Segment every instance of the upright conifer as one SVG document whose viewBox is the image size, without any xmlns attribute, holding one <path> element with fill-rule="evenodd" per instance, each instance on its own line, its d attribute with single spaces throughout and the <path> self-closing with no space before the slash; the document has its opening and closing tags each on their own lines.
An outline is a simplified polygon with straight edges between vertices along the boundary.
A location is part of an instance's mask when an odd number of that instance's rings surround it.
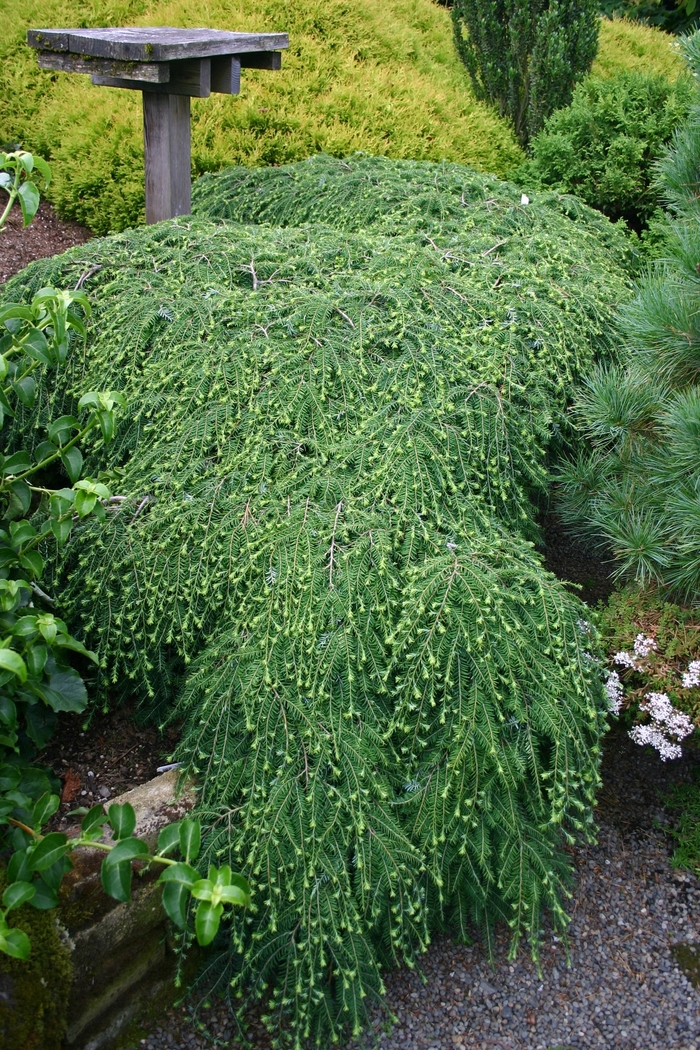
<svg viewBox="0 0 700 1050">
<path fill-rule="evenodd" d="M 525 145 L 540 129 L 549 115 L 570 102 L 575 83 L 590 69 L 598 47 L 598 3 L 594 0 L 455 0 L 452 11 L 457 51 L 469 72 L 477 97 L 496 104 L 501 115 L 510 118 L 521 143 Z"/>
</svg>

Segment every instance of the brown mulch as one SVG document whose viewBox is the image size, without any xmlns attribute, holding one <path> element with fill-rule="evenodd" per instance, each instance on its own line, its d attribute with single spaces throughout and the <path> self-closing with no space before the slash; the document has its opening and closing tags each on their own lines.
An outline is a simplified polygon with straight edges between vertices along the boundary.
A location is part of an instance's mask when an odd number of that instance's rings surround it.
<svg viewBox="0 0 700 1050">
<path fill-rule="evenodd" d="M 28 227 L 23 228 L 21 212 L 19 206 L 15 206 L 10 214 L 7 224 L 0 234 L 0 283 L 4 283 L 10 277 L 33 261 L 61 253 L 75 245 L 84 243 L 93 236 L 90 230 L 74 222 L 59 219 L 50 202 L 43 200 L 33 221 Z"/>
</svg>

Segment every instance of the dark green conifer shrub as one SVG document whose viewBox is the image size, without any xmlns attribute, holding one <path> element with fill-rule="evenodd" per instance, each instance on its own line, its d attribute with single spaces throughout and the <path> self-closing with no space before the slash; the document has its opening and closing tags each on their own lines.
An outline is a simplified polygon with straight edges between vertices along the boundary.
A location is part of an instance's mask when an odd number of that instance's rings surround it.
<svg viewBox="0 0 700 1050">
<path fill-rule="evenodd" d="M 596 0 L 455 0 L 451 10 L 457 52 L 467 68 L 477 97 L 496 104 L 500 115 L 510 118 L 519 141 L 524 145 L 539 131 L 550 114 L 569 103 L 575 82 L 589 72 L 597 52 L 599 14 Z"/>
<path fill-rule="evenodd" d="M 687 123 L 676 132 L 673 145 L 660 164 L 660 183 L 673 214 L 666 237 L 666 257 L 658 261 L 639 285 L 637 297 L 622 313 L 622 331 L 628 346 L 627 360 L 614 368 L 597 370 L 586 380 L 575 404 L 575 415 L 590 448 L 560 470 L 562 513 L 571 525 L 612 548 L 618 560 L 618 575 L 643 582 L 656 581 L 688 600 L 695 599 L 700 591 L 700 328 L 698 320 L 700 240 L 698 182 L 700 159 L 700 104 L 696 100 Z M 700 71 L 700 33 L 695 34 L 682 44 L 694 76 Z"/>
<path fill-rule="evenodd" d="M 139 692 L 147 707 L 185 722 L 180 757 L 201 783 L 201 811 L 210 829 L 205 856 L 233 864 L 250 880 L 254 903 L 221 950 L 236 992 L 263 1001 L 270 1029 L 325 1048 L 342 1027 L 359 1028 L 367 1000 L 382 992 L 382 968 L 414 959 L 437 928 L 466 936 L 477 921 L 489 935 L 496 919 L 537 942 L 542 906 L 561 924 L 569 866 L 562 844 L 590 830 L 605 702 L 598 667 L 578 623 L 583 607 L 544 569 L 529 540 L 537 500 L 547 487 L 546 455 L 573 385 L 597 356 L 610 354 L 613 310 L 628 294 L 625 238 L 602 217 L 571 198 L 545 194 L 523 207 L 519 189 L 459 167 L 364 158 L 319 158 L 282 169 L 236 170 L 202 181 L 195 195 L 200 212 L 248 222 L 185 218 L 82 246 L 59 259 L 35 264 L 12 282 L 13 296 L 52 279 L 66 283 L 88 270 L 97 305 L 85 352 L 65 385 L 42 390 L 42 409 L 70 405 L 71 391 L 93 377 L 124 389 L 130 414 L 100 466 L 119 470 L 119 506 L 102 528 L 80 530 L 57 572 L 63 575 L 75 618 L 103 661 L 107 689 Z"/>
<path fill-rule="evenodd" d="M 671 83 L 664 76 L 635 72 L 622 72 L 608 79 L 590 77 L 576 87 L 570 105 L 553 113 L 531 144 L 531 158 L 512 177 L 528 191 L 533 187 L 550 187 L 566 193 L 573 193 L 614 220 L 624 219 L 630 228 L 638 232 L 645 228 L 658 205 L 657 193 L 653 185 L 656 176 L 655 163 L 677 127 L 687 116 L 694 93 L 690 78 L 682 77 Z"/>
</svg>

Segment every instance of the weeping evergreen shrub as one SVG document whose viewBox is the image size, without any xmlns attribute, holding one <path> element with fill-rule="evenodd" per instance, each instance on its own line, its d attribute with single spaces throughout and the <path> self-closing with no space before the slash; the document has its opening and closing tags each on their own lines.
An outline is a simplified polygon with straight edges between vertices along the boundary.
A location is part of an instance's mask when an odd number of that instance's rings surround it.
<svg viewBox="0 0 700 1050">
<path fill-rule="evenodd" d="M 700 328 L 697 320 L 700 289 L 700 196 L 700 102 L 696 98 L 687 123 L 681 127 L 659 167 L 659 185 L 673 216 L 666 234 L 666 258 L 658 261 L 639 284 L 637 296 L 622 313 L 622 331 L 627 343 L 627 357 L 614 368 L 600 368 L 585 381 L 574 407 L 581 431 L 590 447 L 560 469 L 562 515 L 572 526 L 612 549 L 618 561 L 618 575 L 646 584 L 654 581 L 688 600 L 695 600 L 700 592 Z M 695 78 L 700 71 L 700 32 L 683 42 L 683 50 Z"/>
<path fill-rule="evenodd" d="M 87 271 L 95 307 L 85 354 L 76 354 L 61 386 L 43 389 L 38 410 L 16 424 L 25 437 L 44 412 L 66 409 L 85 381 L 123 389 L 130 412 L 108 453 L 93 453 L 91 469 L 111 469 L 119 496 L 102 527 L 77 530 L 58 573 L 74 619 L 101 657 L 106 690 L 139 694 L 146 709 L 184 721 L 179 757 L 201 785 L 200 809 L 209 831 L 204 859 L 230 860 L 252 883 L 254 904 L 221 945 L 219 981 L 245 1004 L 258 999 L 276 1042 L 325 1047 L 345 1029 L 359 1030 L 368 1002 L 382 994 L 382 968 L 414 961 L 436 929 L 468 937 L 477 922 L 489 939 L 498 919 L 537 945 L 543 906 L 563 925 L 569 869 L 563 844 L 590 833 L 605 703 L 597 664 L 578 623 L 583 607 L 545 570 L 532 545 L 534 510 L 547 485 L 546 452 L 564 418 L 568 393 L 596 356 L 610 354 L 613 310 L 628 294 L 625 238 L 601 216 L 570 198 L 544 194 L 525 207 L 516 188 L 457 166 L 323 157 L 282 169 L 236 170 L 200 182 L 195 195 L 200 214 L 230 215 L 235 221 L 185 218 L 98 241 L 28 268 L 7 289 L 15 297 L 49 281 L 69 285 Z"/>
</svg>

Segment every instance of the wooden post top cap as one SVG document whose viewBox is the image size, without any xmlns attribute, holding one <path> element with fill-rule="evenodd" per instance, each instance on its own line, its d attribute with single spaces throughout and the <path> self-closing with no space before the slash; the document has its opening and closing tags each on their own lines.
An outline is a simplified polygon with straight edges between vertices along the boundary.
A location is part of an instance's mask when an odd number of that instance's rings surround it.
<svg viewBox="0 0 700 1050">
<path fill-rule="evenodd" d="M 27 31 L 28 46 L 41 50 L 66 52 L 124 61 L 147 62 L 160 62 L 191 58 L 203 58 L 249 52 L 274 51 L 289 48 L 289 38 L 287 33 L 240 33 L 204 28 L 187 29 L 167 27 L 130 27 L 126 28 L 62 29 L 34 29 Z"/>
</svg>

